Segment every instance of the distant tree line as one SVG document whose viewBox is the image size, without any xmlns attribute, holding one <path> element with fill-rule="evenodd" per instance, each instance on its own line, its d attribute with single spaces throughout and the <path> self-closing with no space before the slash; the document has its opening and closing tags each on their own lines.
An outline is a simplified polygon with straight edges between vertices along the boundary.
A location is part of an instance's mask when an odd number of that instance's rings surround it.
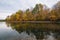
<svg viewBox="0 0 60 40">
<path fill-rule="evenodd" d="M 39 4 L 35 4 L 37 5 L 32 9 L 28 9 L 25 11 L 20 10 L 13 14 L 9 16 L 7 16 L 6 21 L 49 21 L 47 20 L 54 21 L 59 21 L 60 19 L 60 0 L 59 2 L 55 4 L 52 8 L 48 8 L 46 5 Z"/>
</svg>

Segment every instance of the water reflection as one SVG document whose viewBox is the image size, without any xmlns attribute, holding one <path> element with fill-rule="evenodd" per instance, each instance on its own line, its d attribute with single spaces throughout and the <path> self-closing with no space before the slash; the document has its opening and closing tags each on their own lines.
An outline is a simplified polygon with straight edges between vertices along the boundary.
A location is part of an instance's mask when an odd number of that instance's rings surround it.
<svg viewBox="0 0 60 40">
<path fill-rule="evenodd" d="M 60 40 L 60 24 L 46 24 L 42 23 L 44 24 L 40 23 L 41 24 L 37 23 L 39 24 L 33 23 L 6 23 L 8 27 L 10 27 L 15 30 L 19 32 L 20 36 L 19 34 L 18 40 Z"/>
</svg>

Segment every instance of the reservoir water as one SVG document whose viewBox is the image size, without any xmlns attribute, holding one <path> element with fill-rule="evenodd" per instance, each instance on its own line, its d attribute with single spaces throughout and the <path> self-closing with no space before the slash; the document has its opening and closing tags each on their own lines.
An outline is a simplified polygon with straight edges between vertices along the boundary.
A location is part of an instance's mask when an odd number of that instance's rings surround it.
<svg viewBox="0 0 60 40">
<path fill-rule="evenodd" d="M 51 23 L 47 24 L 40 24 L 26 23 L 12 23 L 0 22 L 0 40 L 60 40 L 60 24 L 49 24 Z"/>
</svg>

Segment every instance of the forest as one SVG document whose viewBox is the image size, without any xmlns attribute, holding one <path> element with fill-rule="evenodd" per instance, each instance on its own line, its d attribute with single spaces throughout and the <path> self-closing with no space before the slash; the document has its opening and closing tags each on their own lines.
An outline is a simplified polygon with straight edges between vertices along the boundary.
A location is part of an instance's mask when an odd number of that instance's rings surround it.
<svg viewBox="0 0 60 40">
<path fill-rule="evenodd" d="M 39 3 L 41 4 L 36 4 L 34 8 L 29 9 L 29 8 L 24 11 L 23 10 L 19 10 L 11 15 L 10 15 L 6 17 L 6 21 L 59 21 L 60 19 L 60 1 L 58 2 L 54 5 L 53 6 L 52 8 L 48 8 L 46 5 Z"/>
</svg>

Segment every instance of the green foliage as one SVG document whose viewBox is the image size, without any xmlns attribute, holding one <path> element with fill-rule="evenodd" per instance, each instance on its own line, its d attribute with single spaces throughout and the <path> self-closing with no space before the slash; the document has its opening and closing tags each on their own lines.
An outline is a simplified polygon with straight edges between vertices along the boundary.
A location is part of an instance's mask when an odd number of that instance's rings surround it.
<svg viewBox="0 0 60 40">
<path fill-rule="evenodd" d="M 9 16 L 5 19 L 8 21 L 35 21 L 48 20 L 55 21 L 60 19 L 60 2 L 58 2 L 58 3 L 54 5 L 52 9 L 49 10 L 46 5 L 39 4 L 35 4 L 37 5 L 32 9 L 34 10 L 27 9 L 27 10 L 23 12 L 24 11 L 20 10 L 19 11 L 15 13 L 10 16 Z"/>
</svg>

